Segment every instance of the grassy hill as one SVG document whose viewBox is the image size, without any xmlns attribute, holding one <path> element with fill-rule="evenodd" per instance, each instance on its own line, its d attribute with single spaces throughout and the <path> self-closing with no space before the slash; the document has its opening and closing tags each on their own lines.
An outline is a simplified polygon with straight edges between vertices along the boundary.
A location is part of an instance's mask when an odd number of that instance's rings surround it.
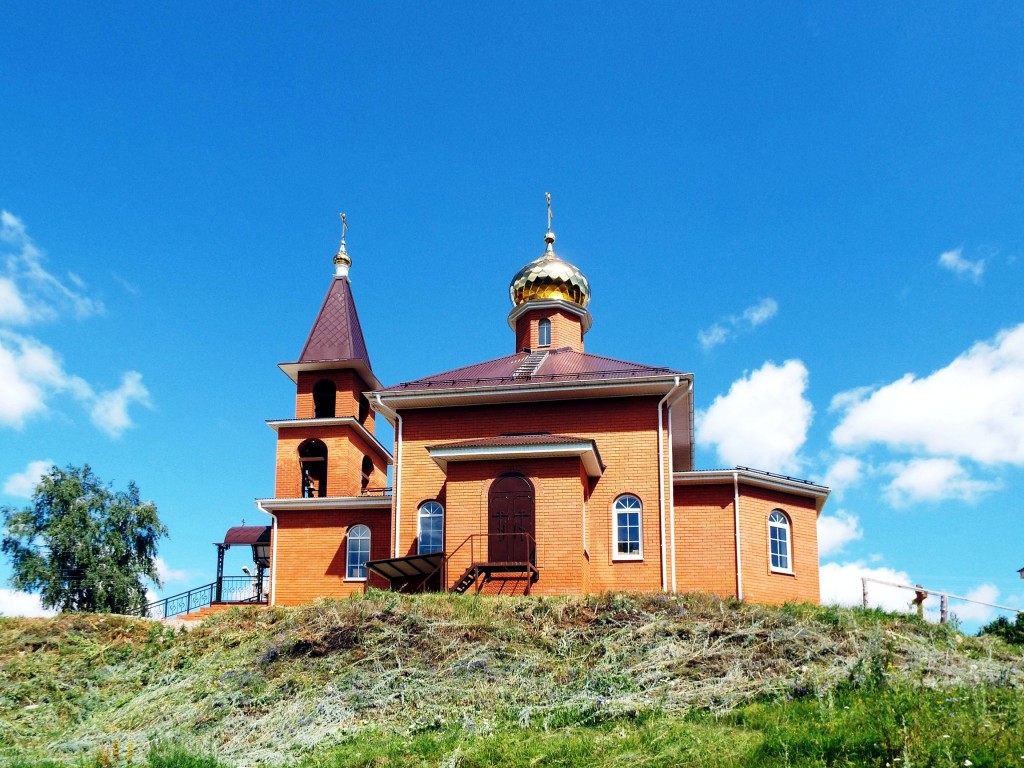
<svg viewBox="0 0 1024 768">
<path fill-rule="evenodd" d="M 0 763 L 35 766 L 47 761 L 93 766 L 305 766 L 666 765 L 748 766 L 811 765 L 1024 765 L 1024 656 L 996 639 L 963 637 L 953 629 L 874 611 L 796 606 L 774 608 L 720 601 L 712 597 L 615 594 L 581 598 L 500 598 L 442 595 L 403 596 L 376 591 L 364 597 L 291 609 L 239 609 L 217 616 L 188 633 L 143 620 L 97 615 L 70 615 L 49 619 L 0 619 Z"/>
</svg>

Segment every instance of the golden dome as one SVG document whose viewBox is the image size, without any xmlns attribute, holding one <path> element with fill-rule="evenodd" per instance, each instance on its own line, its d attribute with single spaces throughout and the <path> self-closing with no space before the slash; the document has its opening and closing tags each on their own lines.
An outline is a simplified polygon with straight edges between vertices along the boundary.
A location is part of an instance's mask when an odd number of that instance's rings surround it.
<svg viewBox="0 0 1024 768">
<path fill-rule="evenodd" d="M 554 251 L 555 234 L 549 229 L 545 236 L 547 247 L 544 254 L 526 265 L 515 275 L 510 285 L 510 298 L 516 307 L 530 301 L 558 299 L 574 303 L 585 309 L 589 303 L 591 294 L 588 280 L 578 268 L 560 258 Z"/>
</svg>

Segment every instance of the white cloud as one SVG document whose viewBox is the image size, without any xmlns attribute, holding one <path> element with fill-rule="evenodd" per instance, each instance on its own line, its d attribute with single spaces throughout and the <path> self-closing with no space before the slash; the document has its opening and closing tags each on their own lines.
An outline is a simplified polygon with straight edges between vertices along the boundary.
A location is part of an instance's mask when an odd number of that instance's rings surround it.
<svg viewBox="0 0 1024 768">
<path fill-rule="evenodd" d="M 777 301 L 771 298 L 765 298 L 758 303 L 745 309 L 742 315 L 743 320 L 752 328 L 759 326 L 776 315 L 778 310 L 778 305 Z"/>
<path fill-rule="evenodd" d="M 43 475 L 47 473 L 54 464 L 52 460 L 31 461 L 22 472 L 14 473 L 8 477 L 3 486 L 3 493 L 12 496 L 31 498 L 39 481 Z"/>
<path fill-rule="evenodd" d="M 6 616 L 35 617 L 53 616 L 57 612 L 43 608 L 38 595 L 9 589 L 0 589 L 0 615 Z"/>
<path fill-rule="evenodd" d="M 741 314 L 730 316 L 716 322 L 706 329 L 698 331 L 698 341 L 704 350 L 709 350 L 725 342 L 735 335 L 757 327 L 775 316 L 778 310 L 778 302 L 772 298 L 765 298 L 756 304 L 748 307 Z"/>
<path fill-rule="evenodd" d="M 138 372 L 130 371 L 123 374 L 121 385 L 115 390 L 98 393 L 82 378 L 68 373 L 56 352 L 36 339 L 0 329 L 0 425 L 21 429 L 29 418 L 46 412 L 49 398 L 54 394 L 68 393 L 75 399 L 88 407 L 94 424 L 112 437 L 116 437 L 133 424 L 127 407 L 134 403 L 150 408 L 149 394 Z"/>
<path fill-rule="evenodd" d="M 972 479 L 957 460 L 945 458 L 920 458 L 905 462 L 893 462 L 883 469 L 895 478 L 883 489 L 886 497 L 895 507 L 919 502 L 935 502 L 953 499 L 973 503 L 983 495 L 1001 487 L 998 483 Z"/>
<path fill-rule="evenodd" d="M 962 254 L 962 247 L 941 253 L 938 262 L 940 266 L 970 280 L 975 283 L 980 282 L 985 268 L 985 259 L 980 259 L 973 261 L 964 258 Z"/>
<path fill-rule="evenodd" d="M 0 287 L 0 298 L 6 297 L 10 303 L 0 311 L 0 321 L 22 324 L 35 321 L 55 319 L 64 309 L 69 309 L 80 318 L 102 313 L 104 309 L 102 302 L 86 293 L 86 287 L 82 280 L 72 273 L 67 273 L 63 279 L 56 277 L 43 266 L 44 255 L 27 233 L 25 225 L 19 218 L 5 210 L 0 212 L 0 240 L 13 246 L 15 250 L 8 252 L 3 260 L 4 273 L 0 277 L 4 282 Z"/>
<path fill-rule="evenodd" d="M 950 600 L 950 612 L 956 615 L 961 621 L 981 624 L 989 622 L 994 618 L 996 610 L 985 605 L 955 600 Z M 964 597 L 986 603 L 999 603 L 999 589 L 990 583 L 985 583 L 969 591 Z"/>
<path fill-rule="evenodd" d="M 905 572 L 885 567 L 868 567 L 863 560 L 842 563 L 826 563 L 820 567 L 820 587 L 822 603 L 846 606 L 862 606 L 862 578 L 866 577 L 895 584 L 912 585 L 911 577 Z M 896 588 L 874 583 L 868 583 L 868 607 L 894 611 L 907 612 L 914 595 L 911 591 Z"/>
<path fill-rule="evenodd" d="M 831 435 L 834 444 L 845 449 L 880 443 L 889 447 L 921 451 L 933 455 L 967 458 L 983 464 L 1009 463 L 1024 466 L 1024 324 L 1000 332 L 992 341 L 977 343 L 946 366 L 923 378 L 908 374 L 896 381 L 874 390 L 854 390 L 836 395 L 831 404 L 846 413 Z"/>
<path fill-rule="evenodd" d="M 840 456 L 827 471 L 822 483 L 831 489 L 836 496 L 841 496 L 844 490 L 855 485 L 863 478 L 864 462 L 859 458 L 852 456 Z"/>
<path fill-rule="evenodd" d="M 184 581 L 190 578 L 189 571 L 182 569 L 174 569 L 169 566 L 163 558 L 157 557 L 155 560 L 156 570 L 161 581 L 165 584 Z"/>
<path fill-rule="evenodd" d="M 824 515 L 818 518 L 818 540 L 819 556 L 823 557 L 841 552 L 847 543 L 863 538 L 863 533 L 859 524 L 859 518 L 844 510 L 839 510 L 833 515 Z"/>
<path fill-rule="evenodd" d="M 98 395 L 91 410 L 92 422 L 111 437 L 117 438 L 128 428 L 132 426 L 132 421 L 128 411 L 129 404 L 136 403 L 148 408 L 152 407 L 148 391 L 142 382 L 142 375 L 134 370 L 123 374 L 121 385 L 116 389 Z"/>
<path fill-rule="evenodd" d="M 805 442 L 813 414 L 812 404 L 804 397 L 809 372 L 800 360 L 790 360 L 779 366 L 769 361 L 751 374 L 734 382 L 727 394 L 718 396 L 707 410 L 697 414 L 697 442 L 704 447 L 715 447 L 720 458 L 729 465 L 742 465 L 782 472 L 796 471 L 800 464 L 798 452 Z"/>
</svg>

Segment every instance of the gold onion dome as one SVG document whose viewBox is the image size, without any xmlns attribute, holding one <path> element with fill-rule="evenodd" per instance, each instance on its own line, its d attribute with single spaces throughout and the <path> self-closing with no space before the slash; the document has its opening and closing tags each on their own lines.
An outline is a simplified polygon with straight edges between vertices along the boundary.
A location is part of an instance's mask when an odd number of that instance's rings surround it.
<svg viewBox="0 0 1024 768">
<path fill-rule="evenodd" d="M 555 252 L 553 246 L 555 239 L 554 233 L 549 229 L 545 236 L 546 250 L 541 256 L 523 267 L 512 280 L 509 289 L 512 302 L 517 307 L 527 302 L 532 301 L 560 299 L 576 304 L 585 309 L 590 302 L 591 294 L 588 280 L 578 268 L 562 259 Z"/>
</svg>

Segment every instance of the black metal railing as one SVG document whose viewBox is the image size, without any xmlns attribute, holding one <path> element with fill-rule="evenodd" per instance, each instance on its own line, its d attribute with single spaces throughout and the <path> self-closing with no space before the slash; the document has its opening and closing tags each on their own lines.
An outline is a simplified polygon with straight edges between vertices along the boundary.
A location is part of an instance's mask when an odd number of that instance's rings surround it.
<svg viewBox="0 0 1024 768">
<path fill-rule="evenodd" d="M 269 596 L 269 580 L 265 578 L 261 581 L 256 577 L 224 577 L 219 580 L 148 604 L 141 615 L 155 619 L 164 619 L 192 612 L 218 602 L 227 603 L 238 603 L 267 604 Z"/>
</svg>

